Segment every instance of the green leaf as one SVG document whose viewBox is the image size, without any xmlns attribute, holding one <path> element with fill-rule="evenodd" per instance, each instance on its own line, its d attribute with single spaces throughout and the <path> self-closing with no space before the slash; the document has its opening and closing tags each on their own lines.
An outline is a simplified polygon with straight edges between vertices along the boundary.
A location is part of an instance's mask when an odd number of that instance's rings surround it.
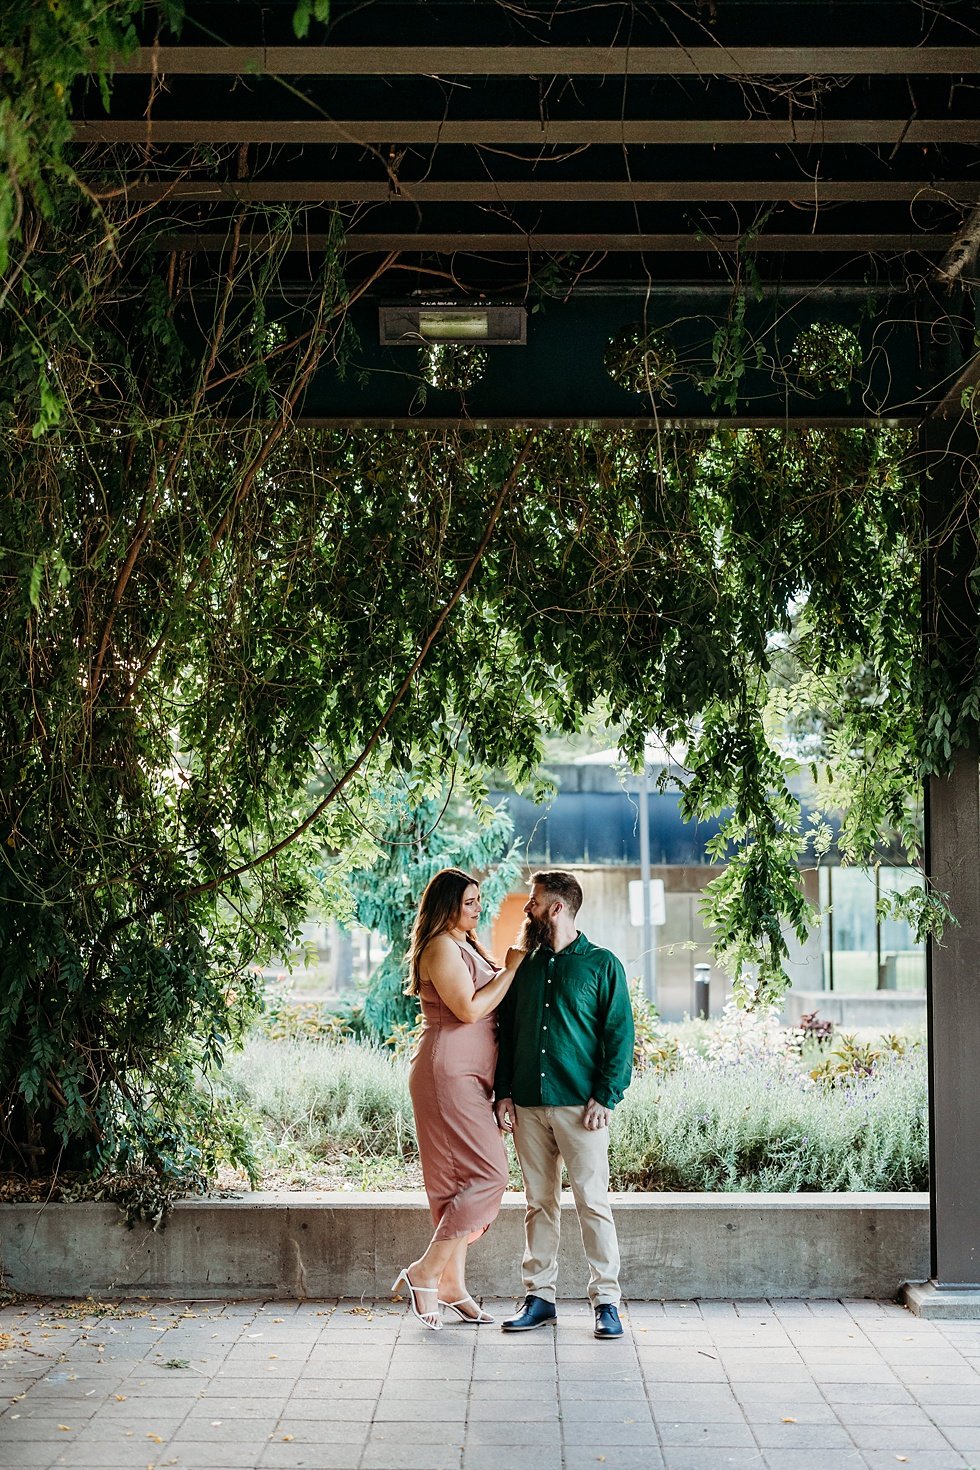
<svg viewBox="0 0 980 1470">
<path fill-rule="evenodd" d="M 29 582 L 28 595 L 30 604 L 36 611 L 40 608 L 40 591 L 43 579 L 46 559 L 46 554 L 42 554 L 33 565 Z"/>
<path fill-rule="evenodd" d="M 292 23 L 294 34 L 299 39 L 305 39 L 309 31 L 312 14 L 312 0 L 296 0 L 293 12 Z"/>
</svg>

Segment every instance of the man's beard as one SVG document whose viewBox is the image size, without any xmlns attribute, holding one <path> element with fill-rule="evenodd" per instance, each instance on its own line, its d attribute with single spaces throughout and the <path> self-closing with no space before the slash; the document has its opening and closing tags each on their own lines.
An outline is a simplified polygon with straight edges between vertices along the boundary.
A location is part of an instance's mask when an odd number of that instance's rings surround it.
<svg viewBox="0 0 980 1470">
<path fill-rule="evenodd" d="M 517 947 L 527 952 L 531 952 L 542 946 L 547 946 L 553 948 L 554 931 L 551 919 L 538 919 L 526 914 L 517 937 Z"/>
</svg>

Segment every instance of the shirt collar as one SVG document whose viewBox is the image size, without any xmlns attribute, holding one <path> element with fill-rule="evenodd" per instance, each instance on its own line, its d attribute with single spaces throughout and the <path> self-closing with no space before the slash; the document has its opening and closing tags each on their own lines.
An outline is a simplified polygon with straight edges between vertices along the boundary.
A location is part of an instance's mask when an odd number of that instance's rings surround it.
<svg viewBox="0 0 980 1470">
<path fill-rule="evenodd" d="M 541 949 L 544 953 L 558 957 L 569 954 L 576 954 L 583 953 L 590 946 L 584 932 L 579 931 L 575 940 L 558 952 L 553 951 L 549 945 L 542 945 Z"/>
</svg>

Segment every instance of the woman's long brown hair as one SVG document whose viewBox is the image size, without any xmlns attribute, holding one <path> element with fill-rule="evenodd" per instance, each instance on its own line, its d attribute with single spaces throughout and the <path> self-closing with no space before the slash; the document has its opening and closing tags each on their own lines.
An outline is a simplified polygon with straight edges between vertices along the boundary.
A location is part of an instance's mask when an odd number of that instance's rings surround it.
<svg viewBox="0 0 980 1470">
<path fill-rule="evenodd" d="M 450 868 L 440 871 L 431 879 L 423 893 L 411 934 L 408 958 L 409 975 L 404 994 L 419 996 L 421 983 L 420 965 L 423 952 L 432 939 L 454 927 L 459 920 L 464 894 L 469 886 L 480 886 L 477 879 L 460 869 Z M 467 943 L 483 958 L 493 965 L 493 959 L 471 935 L 467 935 Z"/>
</svg>

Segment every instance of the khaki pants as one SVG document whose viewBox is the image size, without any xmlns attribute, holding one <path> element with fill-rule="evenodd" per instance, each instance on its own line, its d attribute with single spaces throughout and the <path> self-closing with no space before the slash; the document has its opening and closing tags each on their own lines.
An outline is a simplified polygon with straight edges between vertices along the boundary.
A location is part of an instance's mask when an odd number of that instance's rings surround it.
<svg viewBox="0 0 980 1470">
<path fill-rule="evenodd" d="M 582 1125 L 583 1105 L 559 1107 L 517 1107 L 514 1140 L 524 1179 L 527 1206 L 525 1218 L 526 1246 L 522 1268 L 525 1292 L 555 1303 L 560 1225 L 560 1192 L 562 1159 L 566 1165 L 590 1272 L 588 1294 L 593 1307 L 603 1304 L 619 1305 L 619 1247 L 609 1199 L 608 1129 L 589 1131 Z"/>
</svg>

